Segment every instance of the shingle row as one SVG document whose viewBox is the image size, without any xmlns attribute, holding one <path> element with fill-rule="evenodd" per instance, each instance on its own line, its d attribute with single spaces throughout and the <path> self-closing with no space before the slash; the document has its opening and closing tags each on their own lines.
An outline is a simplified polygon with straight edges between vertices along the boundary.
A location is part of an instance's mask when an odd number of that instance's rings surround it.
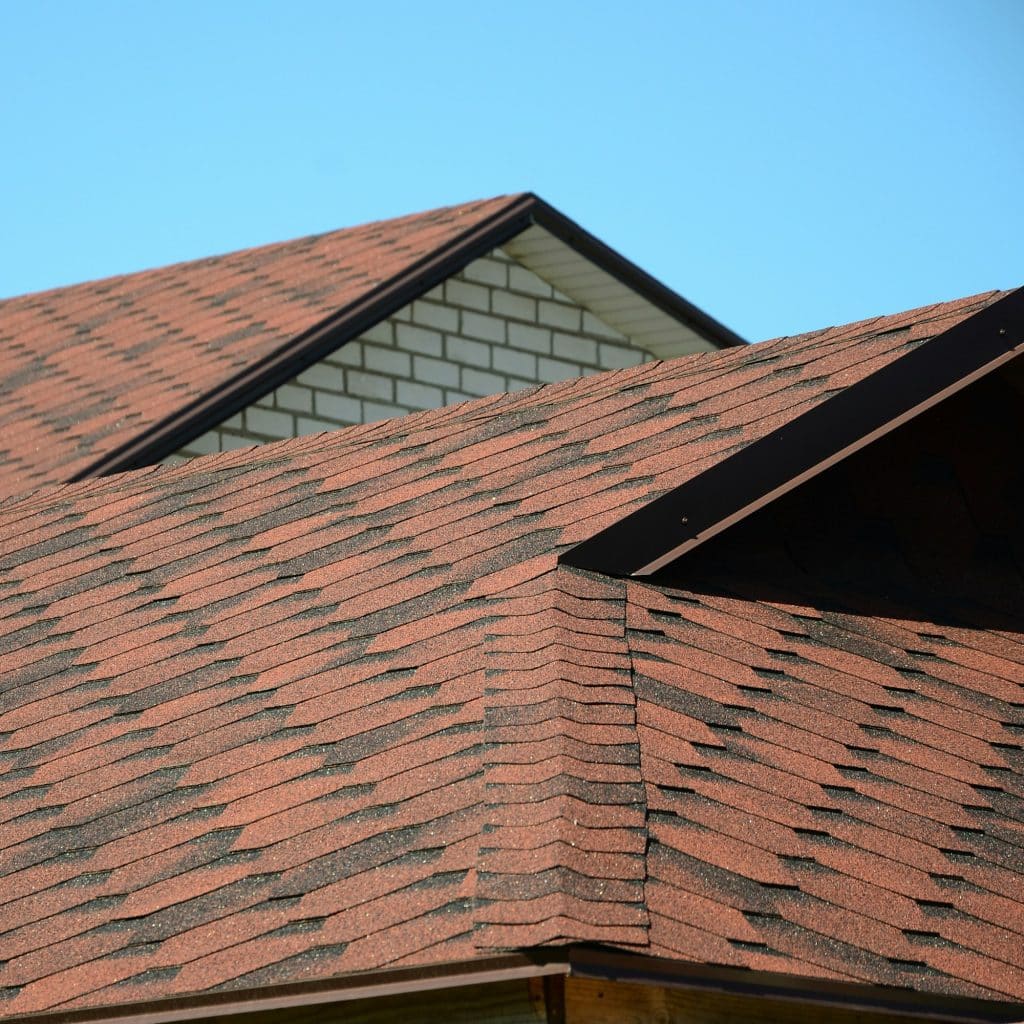
<svg viewBox="0 0 1024 1024">
<path fill-rule="evenodd" d="M 1003 839 L 971 832 L 982 752 L 1016 764 L 1019 708 L 993 713 L 1014 686 L 1021 641 L 1009 630 L 944 629 L 919 645 L 949 652 L 914 685 L 918 710 L 895 728 L 888 712 L 907 676 L 857 649 L 897 639 L 907 620 L 842 618 L 778 601 L 690 597 L 556 568 L 557 554 L 906 349 L 907 339 L 881 325 L 658 364 L 339 432 L 36 492 L 0 506 L 0 635 L 4 680 L 0 719 L 0 871 L 6 904 L 0 927 L 0 1005 L 6 1014 L 93 1005 L 466 957 L 506 946 L 590 940 L 693 959 L 921 986 L 925 964 L 961 992 L 1024 992 L 990 945 L 991 936 L 1021 932 Z M 953 904 L 972 960 L 951 961 L 922 919 Z M 867 915 L 843 904 L 844 893 L 867 892 L 896 864 L 885 911 Z M 950 831 L 951 860 L 935 844 L 936 822 Z M 867 735 L 861 726 L 892 728 L 897 741 Z M 805 911 L 781 914 L 780 900 L 806 900 Z"/>
</svg>

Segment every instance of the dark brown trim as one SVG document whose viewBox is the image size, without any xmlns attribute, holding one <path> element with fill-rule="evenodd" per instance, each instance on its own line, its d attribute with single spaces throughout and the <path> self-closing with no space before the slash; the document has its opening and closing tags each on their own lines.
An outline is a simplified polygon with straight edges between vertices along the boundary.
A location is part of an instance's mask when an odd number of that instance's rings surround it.
<svg viewBox="0 0 1024 1024">
<path fill-rule="evenodd" d="M 566 950 L 539 950 L 536 955 L 521 953 L 413 968 L 361 972 L 315 981 L 176 997 L 62 1012 L 58 1010 L 26 1015 L 12 1015 L 3 1019 L 18 1024 L 160 1024 L 286 1009 L 468 986 L 569 974 L 569 965 Z"/>
<path fill-rule="evenodd" d="M 468 263 L 525 230 L 532 222 L 532 209 L 537 200 L 531 193 L 511 198 L 509 204 L 403 272 L 294 338 L 271 355 L 247 367 L 209 393 L 180 408 L 176 412 L 72 476 L 71 481 L 133 469 L 159 461 L 260 398 L 463 268 Z"/>
<path fill-rule="evenodd" d="M 950 1024 L 973 1024 L 1024 1020 L 1024 1003 L 942 995 L 875 985 L 838 982 L 801 976 L 698 964 L 651 957 L 604 948 L 571 947 L 569 951 L 569 977 L 599 979 L 618 982 L 710 990 L 728 994 L 770 998 L 798 1003 L 810 1003 L 852 1010 L 878 1011 Z"/>
<path fill-rule="evenodd" d="M 566 1024 L 566 973 L 560 972 L 544 976 L 543 985 L 546 1024 Z"/>
<path fill-rule="evenodd" d="M 672 290 L 539 198 L 535 197 L 534 221 L 557 238 L 670 316 L 721 347 L 744 347 L 749 344 L 746 340 Z"/>
<path fill-rule="evenodd" d="M 206 395 L 201 396 L 70 477 L 71 481 L 138 468 L 162 460 L 211 428 L 218 425 L 468 265 L 537 223 L 658 307 L 721 346 L 746 345 L 742 339 L 640 269 L 532 193 L 511 197 L 509 204 L 404 271 L 288 342 L 274 353 L 250 365 Z"/>
<path fill-rule="evenodd" d="M 1024 350 L 1024 287 L 998 301 L 812 409 L 561 555 L 561 563 L 609 575 L 649 576 L 750 514 L 1016 357 Z"/>
<path fill-rule="evenodd" d="M 941 995 L 901 989 L 682 962 L 600 947 L 547 947 L 487 958 L 402 969 L 370 971 L 307 982 L 179 997 L 69 1011 L 53 1011 L 5 1017 L 14 1024 L 166 1024 L 319 1005 L 534 978 L 544 979 L 545 1004 L 550 1020 L 564 1019 L 565 979 L 574 978 L 704 990 L 850 1009 L 876 1010 L 949 1024 L 987 1024 L 1024 1019 L 1024 1004 Z"/>
</svg>

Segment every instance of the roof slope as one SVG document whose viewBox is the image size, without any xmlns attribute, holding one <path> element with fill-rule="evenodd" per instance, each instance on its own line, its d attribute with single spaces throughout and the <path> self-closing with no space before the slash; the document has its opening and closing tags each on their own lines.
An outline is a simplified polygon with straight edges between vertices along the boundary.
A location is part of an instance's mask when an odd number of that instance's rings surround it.
<svg viewBox="0 0 1024 1024">
<path fill-rule="evenodd" d="M 627 612 L 652 834 L 646 902 L 665 942 L 678 954 L 729 960 L 739 947 L 784 970 L 791 957 L 846 974 L 899 981 L 911 971 L 934 981 L 951 974 L 976 986 L 1016 986 L 1022 979 L 1019 950 L 1024 927 L 1020 874 L 1024 867 L 1024 781 L 1021 777 L 1024 692 L 1024 547 L 1019 499 L 1024 477 L 1016 440 L 1024 431 L 1024 403 L 1008 379 L 992 374 L 675 564 L 654 587 L 630 584 Z"/>
<path fill-rule="evenodd" d="M 0 491 L 7 493 L 70 479 L 116 448 L 203 396 L 222 388 L 228 381 L 413 268 L 466 233 L 511 207 L 521 196 L 505 196 L 152 270 L 0 301 L 0 375 L 7 398 L 0 413 Z"/>
<path fill-rule="evenodd" d="M 585 283 L 604 295 L 595 308 L 611 303 L 626 322 L 644 323 L 663 344 L 665 324 L 715 346 L 744 346 L 740 338 L 531 193 L 475 202 L 197 261 L 0 301 L 0 380 L 8 400 L 0 411 L 0 495 L 17 493 L 38 485 L 135 468 L 158 461 L 261 397 L 497 246 L 528 236 L 542 240 L 533 257 L 570 291 Z"/>
<path fill-rule="evenodd" d="M 923 917 L 946 910 L 939 870 L 938 832 L 967 825 L 945 790 L 914 812 L 917 832 L 894 843 L 906 820 L 883 774 L 839 857 L 818 834 L 820 796 L 779 723 L 809 721 L 807 709 L 763 712 L 757 671 L 776 650 L 826 661 L 827 687 L 842 688 L 865 672 L 822 633 L 812 637 L 778 601 L 697 599 L 681 619 L 675 589 L 597 577 L 557 565 L 559 554 L 998 299 L 995 294 L 828 332 L 640 367 L 363 427 L 48 489 L 0 504 L 0 633 L 6 653 L 0 736 L 0 866 L 7 903 L 0 943 L 0 1006 L 9 1014 L 99 1005 L 477 956 L 495 949 L 555 942 L 596 942 L 692 960 L 978 996 L 1024 999 L 1024 906 L 1011 897 L 1023 871 L 965 837 L 976 862 L 966 867 L 960 952 L 935 943 Z M 984 758 L 1019 756 L 1021 638 L 968 628 L 948 637 L 964 664 L 999 665 L 938 700 L 972 703 L 971 688 L 988 687 L 986 719 L 947 717 L 950 735 L 984 727 Z M 678 766 L 714 753 L 741 708 L 769 731 L 755 758 L 757 778 L 711 775 L 701 787 L 680 781 Z M 814 876 L 808 904 L 793 896 L 809 856 L 833 865 L 843 878 Z M 877 916 L 849 904 L 856 880 L 889 889 Z M 967 784 L 986 777 L 975 741 L 964 738 L 958 764 Z M 813 733 L 826 734 L 846 712 L 824 700 Z M 751 831 L 750 800 L 786 823 Z M 692 789 L 718 805 L 699 804 L 684 823 L 678 811 Z M 1021 819 L 1000 804 L 999 827 L 1012 834 Z M 675 637 L 668 659 L 658 635 Z"/>
</svg>

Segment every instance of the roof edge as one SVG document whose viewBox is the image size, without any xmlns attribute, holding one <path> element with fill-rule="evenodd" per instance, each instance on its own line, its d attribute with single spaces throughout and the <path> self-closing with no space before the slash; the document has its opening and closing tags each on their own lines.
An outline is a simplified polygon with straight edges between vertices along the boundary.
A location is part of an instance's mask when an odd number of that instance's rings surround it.
<svg viewBox="0 0 1024 1024">
<path fill-rule="evenodd" d="M 607 947 L 569 947 L 567 976 L 683 988 L 710 990 L 726 994 L 756 996 L 792 1002 L 853 1010 L 877 1011 L 940 1022 L 972 1022 L 1019 1021 L 1024 1013 L 1024 1004 L 1005 1000 L 948 995 L 867 983 L 837 981 L 809 976 L 688 962 L 625 952 Z"/>
<path fill-rule="evenodd" d="M 134 469 L 159 461 L 328 355 L 350 340 L 446 279 L 461 268 L 527 228 L 532 222 L 533 207 L 539 200 L 530 192 L 510 197 L 508 204 L 358 299 L 290 339 L 272 354 L 246 367 L 216 389 L 189 402 L 169 416 L 71 476 L 70 482 Z"/>
<path fill-rule="evenodd" d="M 527 952 L 415 967 L 373 970 L 315 980 L 229 991 L 221 991 L 64 1011 L 59 1009 L 4 1018 L 12 1024 L 158 1024 L 321 1005 L 364 999 L 555 975 L 567 975 L 570 970 L 565 949 L 547 949 L 532 955 Z"/>
<path fill-rule="evenodd" d="M 648 577 L 701 544 L 1024 352 L 1024 288 L 1020 288 L 739 451 L 560 555 L 560 563 L 610 575 Z"/>
<path fill-rule="evenodd" d="M 534 221 L 553 235 L 667 314 L 703 335 L 721 347 L 746 347 L 749 342 L 690 302 L 538 197 L 534 196 L 535 203 L 533 211 Z"/>
<path fill-rule="evenodd" d="M 201 396 L 71 476 L 70 482 L 139 468 L 169 456 L 195 438 L 230 417 L 456 273 L 536 223 L 661 309 L 724 347 L 747 345 L 743 339 L 638 267 L 531 192 L 510 196 L 506 205 L 394 277 L 378 285 L 367 294 L 294 337 L 269 356 L 243 369 L 214 391 Z"/>
<path fill-rule="evenodd" d="M 166 1024 L 312 1006 L 533 978 L 562 977 L 701 990 L 854 1010 L 878 1011 L 948 1024 L 988 1024 L 1020 1020 L 1024 1007 L 1021 1003 L 939 994 L 898 988 L 679 961 L 622 951 L 608 946 L 575 944 L 544 947 L 463 961 L 367 971 L 309 981 L 247 989 L 213 992 L 72 1010 L 52 1010 L 7 1017 L 11 1024 Z"/>
</svg>

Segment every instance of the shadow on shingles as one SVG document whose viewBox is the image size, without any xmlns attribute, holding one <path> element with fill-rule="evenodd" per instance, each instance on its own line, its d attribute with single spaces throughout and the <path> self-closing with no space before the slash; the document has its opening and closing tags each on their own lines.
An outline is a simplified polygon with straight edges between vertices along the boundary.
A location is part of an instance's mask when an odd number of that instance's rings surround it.
<svg viewBox="0 0 1024 1024">
<path fill-rule="evenodd" d="M 900 619 L 939 626 L 997 630 L 1024 635 L 1024 400 L 1008 381 L 998 376 L 981 381 L 726 530 L 650 579 L 652 583 L 691 591 L 810 606 L 823 612 Z"/>
</svg>

